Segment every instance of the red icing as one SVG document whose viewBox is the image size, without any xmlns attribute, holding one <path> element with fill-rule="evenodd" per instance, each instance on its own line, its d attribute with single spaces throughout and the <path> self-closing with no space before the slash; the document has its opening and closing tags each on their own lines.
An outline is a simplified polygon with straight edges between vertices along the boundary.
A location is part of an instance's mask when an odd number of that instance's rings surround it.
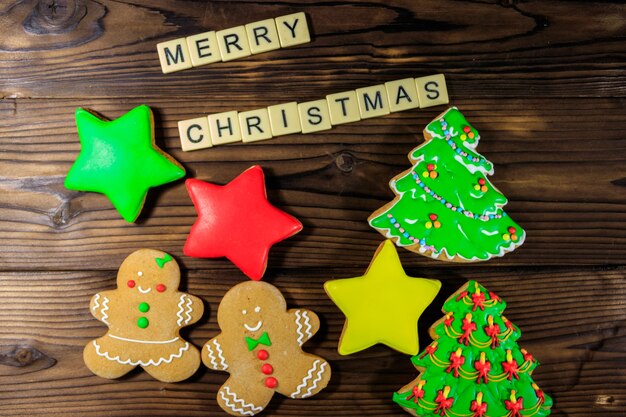
<svg viewBox="0 0 626 417">
<path fill-rule="evenodd" d="M 267 199 L 263 172 L 260 166 L 253 166 L 226 185 L 221 186 L 194 179 L 187 179 L 186 185 L 191 198 L 198 213 L 198 218 L 192 228 L 183 250 L 187 256 L 205 258 L 226 257 L 238 267 L 250 278 L 259 281 L 263 276 L 267 265 L 268 255 L 271 246 L 297 233 L 302 229 L 302 225 L 298 220 L 270 204 Z"/>
<path fill-rule="evenodd" d="M 468 291 L 462 291 L 464 292 L 460 292 L 456 299 L 456 301 L 458 301 L 464 298 L 468 295 Z"/>
<path fill-rule="evenodd" d="M 265 363 L 267 364 L 263 364 L 263 365 L 261 368 L 262 373 L 266 375 L 270 375 L 273 373 L 273 369 L 272 365 Z"/>
<path fill-rule="evenodd" d="M 163 284 L 159 284 L 155 287 L 156 291 L 160 292 L 164 292 L 166 290 L 166 286 Z"/>
<path fill-rule="evenodd" d="M 127 282 L 127 286 L 130 288 L 134 288 L 136 284 L 137 283 L 133 280 L 128 280 Z"/>
<path fill-rule="evenodd" d="M 462 336 L 458 339 L 459 343 L 465 344 L 466 346 L 469 345 L 469 338 L 471 333 L 477 329 L 477 325 L 469 319 L 465 318 L 462 322 L 462 328 L 463 332 Z"/>
<path fill-rule="evenodd" d="M 455 399 L 451 398 L 446 398 L 444 395 L 442 390 L 439 390 L 436 398 L 435 399 L 436 404 L 437 402 L 437 406 L 435 410 L 435 414 L 439 414 L 444 417 L 447 413 L 446 412 L 452 405 Z"/>
<path fill-rule="evenodd" d="M 499 342 L 498 335 L 500 332 L 500 328 L 498 324 L 494 323 L 493 325 L 489 325 L 485 326 L 485 334 L 491 338 L 491 348 L 495 350 L 495 347 L 499 346 Z"/>
<path fill-rule="evenodd" d="M 516 400 L 518 401 L 513 401 L 505 400 L 505 408 L 511 412 L 509 415 L 511 417 L 522 417 L 520 413 L 523 408 L 522 398 L 521 397 Z"/>
<path fill-rule="evenodd" d="M 429 217 L 430 220 L 433 221 L 437 220 L 438 216 L 435 214 L 430 214 Z"/>
<path fill-rule="evenodd" d="M 478 181 L 479 185 L 485 185 L 486 182 L 484 178 L 479 178 Z"/>
<path fill-rule="evenodd" d="M 278 382 L 276 378 L 272 377 L 267 377 L 265 380 L 265 386 L 269 388 L 274 388 L 277 386 Z"/>
<path fill-rule="evenodd" d="M 459 368 L 463 365 L 465 361 L 465 357 L 463 357 L 460 353 L 458 356 L 456 352 L 452 352 L 450 356 L 450 363 L 447 369 L 446 368 L 446 372 L 451 373 L 449 372 L 453 371 L 454 376 L 458 378 L 459 376 Z"/>
<path fill-rule="evenodd" d="M 434 164 L 428 164 L 427 166 L 427 170 L 429 171 L 433 171 L 435 168 Z"/>
<path fill-rule="evenodd" d="M 533 355 L 526 351 L 527 350 L 522 349 L 521 351 L 523 355 L 524 360 L 530 362 L 531 362 L 534 360 Z"/>
<path fill-rule="evenodd" d="M 463 130 L 465 133 L 469 133 L 471 130 L 472 129 L 468 126 L 464 126 L 463 129 Z"/>
<path fill-rule="evenodd" d="M 509 227 L 508 230 L 509 233 L 512 234 L 516 233 L 516 228 L 514 227 Z"/>
<path fill-rule="evenodd" d="M 486 385 L 489 382 L 488 377 L 488 373 L 489 373 L 491 369 L 491 365 L 489 361 L 484 361 L 486 362 L 482 363 L 478 359 L 474 364 L 475 369 L 478 373 L 476 383 L 479 384 L 481 383 L 481 379 Z"/>
<path fill-rule="evenodd" d="M 518 373 L 519 371 L 517 362 L 514 359 L 510 362 L 502 362 L 502 368 L 505 374 L 508 374 L 507 378 L 510 382 L 514 376 L 519 381 L 519 377 Z"/>
<path fill-rule="evenodd" d="M 257 358 L 261 360 L 267 360 L 269 356 L 269 353 L 265 350 L 262 349 L 257 352 Z"/>
<path fill-rule="evenodd" d="M 472 311 L 474 311 L 478 308 L 479 308 L 484 311 L 484 308 L 485 296 L 483 292 L 478 292 L 480 293 L 476 293 L 472 294 L 471 298 L 474 305 Z"/>
<path fill-rule="evenodd" d="M 470 411 L 474 412 L 475 413 L 471 416 L 474 417 L 483 417 L 486 415 L 487 409 L 487 403 L 480 403 L 480 404 L 475 400 L 473 400 L 470 407 Z"/>
<path fill-rule="evenodd" d="M 419 399 L 423 398 L 423 397 L 425 393 L 423 389 L 418 386 L 414 386 L 416 387 L 413 387 L 412 392 L 407 398 L 407 400 L 413 399 L 414 402 L 417 403 Z"/>
<path fill-rule="evenodd" d="M 450 315 L 452 316 L 447 317 L 444 321 L 445 326 L 450 327 L 452 324 L 454 320 L 454 316 Z"/>
</svg>

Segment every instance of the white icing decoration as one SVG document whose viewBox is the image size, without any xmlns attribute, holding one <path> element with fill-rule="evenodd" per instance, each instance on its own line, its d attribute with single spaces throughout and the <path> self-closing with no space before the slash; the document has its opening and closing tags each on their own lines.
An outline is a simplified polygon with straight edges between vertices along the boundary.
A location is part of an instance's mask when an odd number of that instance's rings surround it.
<svg viewBox="0 0 626 417">
<path fill-rule="evenodd" d="M 260 319 L 256 325 L 257 326 L 251 327 L 246 324 L 244 324 L 244 328 L 249 331 L 253 332 L 258 330 L 260 329 L 262 325 L 262 321 Z"/>
<path fill-rule="evenodd" d="M 99 293 L 95 295 L 94 301 L 95 305 L 92 307 L 92 311 L 97 311 L 100 305 L 99 302 L 100 295 Z"/>
<path fill-rule="evenodd" d="M 213 341 L 213 342 L 218 353 L 218 355 L 220 359 L 220 363 L 222 367 L 222 370 L 226 370 L 228 367 L 228 366 L 223 355 L 223 352 L 219 343 L 215 338 Z"/>
<path fill-rule="evenodd" d="M 320 368 L 315 377 L 313 377 L 313 374 L 317 368 L 317 365 L 322 361 L 318 359 L 314 361 L 312 368 L 308 372 L 306 376 L 302 380 L 301 384 L 296 387 L 296 391 L 289 396 L 292 398 L 306 398 L 313 395 L 313 390 L 316 389 L 318 384 L 321 380 L 327 364 L 326 362 L 323 362 Z M 301 394 L 302 390 L 306 387 L 310 379 L 310 385 L 305 394 Z"/>
<path fill-rule="evenodd" d="M 496 230 L 497 231 L 490 232 L 486 230 L 481 230 L 481 234 L 482 233 L 488 236 L 492 236 L 497 234 L 500 232 Z"/>
<path fill-rule="evenodd" d="M 256 306 L 254 310 L 256 313 L 260 312 L 261 308 L 258 306 L 257 307 Z"/>
<path fill-rule="evenodd" d="M 189 323 L 192 319 L 190 313 L 192 310 L 191 306 L 192 302 L 192 299 L 188 297 L 187 298 L 187 302 L 185 306 L 186 309 L 185 314 L 187 318 L 186 318 L 184 323 L 185 325 Z"/>
<path fill-rule="evenodd" d="M 242 310 L 242 314 L 245 315 L 247 314 L 247 311 L 246 310 Z"/>
<path fill-rule="evenodd" d="M 419 223 L 419 219 L 411 219 L 405 218 L 404 221 L 405 222 L 412 225 L 417 223 L 418 221 Z"/>
<path fill-rule="evenodd" d="M 264 409 L 262 407 L 258 407 L 251 403 L 245 403 L 242 399 L 238 398 L 236 394 L 230 391 L 230 389 L 228 386 L 224 386 L 222 390 L 220 390 L 220 395 L 226 406 L 230 408 L 234 412 L 238 413 L 245 416 L 253 416 Z M 225 392 L 233 399 L 234 403 L 235 404 L 231 403 L 228 397 L 226 397 Z M 236 406 L 240 402 L 241 407 Z M 251 411 L 245 409 L 251 409 Z"/>
<path fill-rule="evenodd" d="M 136 343 L 151 344 L 167 344 L 172 343 L 178 340 L 179 340 L 179 336 L 172 339 L 163 341 L 153 341 L 145 340 L 131 339 L 118 336 L 112 334 L 108 334 L 109 337 L 120 340 L 125 341 Z"/>
<path fill-rule="evenodd" d="M 108 352 L 101 352 L 98 343 L 94 339 L 93 344 L 96 349 L 96 354 L 109 360 L 114 361 L 123 365 L 142 366 L 158 366 L 163 363 L 171 363 L 174 359 L 178 359 L 182 357 L 183 353 L 189 349 L 189 343 L 187 342 L 182 346 L 177 354 L 172 354 L 167 358 L 159 358 L 156 362 L 151 359 L 147 362 L 141 361 L 133 361 L 129 359 L 122 361 L 119 356 L 111 357 Z"/>
<path fill-rule="evenodd" d="M 108 320 L 108 314 L 107 312 L 109 308 L 108 302 L 109 304 L 109 299 L 105 296 L 103 296 L 102 311 L 101 309 L 102 319 L 101 317 L 102 322 L 103 322 L 108 325 L 110 324 Z"/>
<path fill-rule="evenodd" d="M 143 276 L 143 272 L 142 271 L 138 271 L 137 274 L 139 277 Z"/>
<path fill-rule="evenodd" d="M 213 350 L 211 346 L 211 342 L 207 343 L 206 346 L 208 353 L 210 359 L 214 369 L 219 370 L 227 370 L 228 366 L 223 355 L 223 352 L 219 343 L 215 338 L 212 342 L 217 352 L 220 361 L 219 365 L 217 362 L 217 358 L 214 354 Z"/>
<path fill-rule="evenodd" d="M 148 288 L 147 290 L 143 290 L 141 286 L 138 286 L 138 290 L 143 294 L 145 294 L 149 293 L 152 289 L 153 288 Z"/>
<path fill-rule="evenodd" d="M 306 311 L 296 310 L 295 315 L 296 313 L 296 320 L 298 337 L 297 341 L 300 346 L 314 335 L 311 332 L 312 327 L 310 323 L 308 315 Z M 302 316 L 305 319 L 304 324 L 306 325 L 306 329 L 302 332 L 303 327 L 301 322 Z"/>
<path fill-rule="evenodd" d="M 191 299 L 189 299 L 186 306 L 183 306 L 184 303 L 186 298 L 187 298 L 186 294 L 182 294 L 180 298 L 180 301 L 177 306 L 178 306 L 178 310 L 176 314 L 178 318 L 177 323 L 178 326 L 182 326 L 184 320 L 185 324 L 187 324 L 191 319 L 191 317 L 186 309 L 188 307 L 190 312 L 191 311 L 190 307 L 191 303 Z M 182 315 L 184 312 L 189 317 L 185 320 Z"/>
</svg>

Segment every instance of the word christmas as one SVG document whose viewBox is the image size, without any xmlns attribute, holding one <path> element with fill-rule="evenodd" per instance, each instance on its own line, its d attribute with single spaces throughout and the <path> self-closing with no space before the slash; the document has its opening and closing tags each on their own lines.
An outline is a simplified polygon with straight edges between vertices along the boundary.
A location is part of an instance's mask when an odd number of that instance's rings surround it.
<svg viewBox="0 0 626 417">
<path fill-rule="evenodd" d="M 191 151 L 234 142 L 253 142 L 295 133 L 306 134 L 331 129 L 333 125 L 339 125 L 410 109 L 430 107 L 449 103 L 444 74 L 416 78 L 407 78 L 373 86 L 329 95 L 324 99 L 301 103 L 291 102 L 244 112 L 230 111 L 178 122 L 182 151 Z"/>
<path fill-rule="evenodd" d="M 301 12 L 272 19 L 264 20 L 219 31 L 211 31 L 184 38 L 180 38 L 157 44 L 157 48 L 163 73 L 165 74 L 222 61 L 223 62 L 278 49 L 302 44 L 310 42 L 310 36 L 305 14 Z"/>
</svg>

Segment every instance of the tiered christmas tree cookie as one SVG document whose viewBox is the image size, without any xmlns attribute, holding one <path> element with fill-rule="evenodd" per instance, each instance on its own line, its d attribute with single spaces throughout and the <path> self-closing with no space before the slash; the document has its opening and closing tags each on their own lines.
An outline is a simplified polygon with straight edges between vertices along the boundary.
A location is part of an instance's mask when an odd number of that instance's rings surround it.
<svg viewBox="0 0 626 417">
<path fill-rule="evenodd" d="M 531 374 L 539 364 L 528 351 L 519 348 L 516 341 L 521 335 L 519 328 L 502 316 L 507 304 L 493 293 L 488 291 L 476 282 L 470 281 L 448 299 L 443 306 L 444 317 L 430 328 L 430 334 L 434 341 L 421 353 L 412 358 L 412 362 L 421 373 L 418 378 L 393 395 L 394 401 L 410 413 L 419 416 L 474 417 L 541 417 L 549 415 L 552 401 L 533 381 Z"/>
<path fill-rule="evenodd" d="M 426 142 L 412 151 L 408 156 L 414 166 L 391 180 L 390 185 L 397 197 L 370 216 L 369 223 L 383 235 L 394 240 L 396 244 L 414 252 L 439 259 L 453 261 L 481 261 L 510 252 L 522 244 L 526 233 L 501 209 L 508 201 L 490 182 L 487 176 L 493 174 L 493 165 L 474 150 L 480 138 L 479 134 L 456 108 L 451 108 L 429 123 L 424 131 Z"/>
</svg>

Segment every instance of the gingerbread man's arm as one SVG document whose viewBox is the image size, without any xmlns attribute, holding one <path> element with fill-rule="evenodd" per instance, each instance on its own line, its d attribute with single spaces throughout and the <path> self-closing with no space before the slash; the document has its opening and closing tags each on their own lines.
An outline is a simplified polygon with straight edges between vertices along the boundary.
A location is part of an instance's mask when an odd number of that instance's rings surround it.
<svg viewBox="0 0 626 417">
<path fill-rule="evenodd" d="M 90 302 L 90 310 L 93 316 L 100 321 L 101 321 L 109 326 L 110 303 L 113 295 L 113 291 L 104 291 L 94 295 Z"/>
<path fill-rule="evenodd" d="M 301 346 L 307 341 L 315 335 L 319 329 L 320 323 L 318 316 L 312 311 L 303 309 L 292 309 L 287 312 L 292 318 L 295 326 L 298 344 Z"/>
<path fill-rule="evenodd" d="M 203 346 L 201 355 L 203 363 L 210 369 L 214 370 L 225 371 L 229 368 L 222 345 L 221 339 L 221 335 L 218 335 L 210 340 Z"/>
<path fill-rule="evenodd" d="M 201 299 L 189 294 L 180 292 L 178 295 L 178 299 L 176 308 L 177 324 L 178 326 L 183 327 L 190 325 L 200 320 L 204 311 L 204 305 Z"/>
</svg>

